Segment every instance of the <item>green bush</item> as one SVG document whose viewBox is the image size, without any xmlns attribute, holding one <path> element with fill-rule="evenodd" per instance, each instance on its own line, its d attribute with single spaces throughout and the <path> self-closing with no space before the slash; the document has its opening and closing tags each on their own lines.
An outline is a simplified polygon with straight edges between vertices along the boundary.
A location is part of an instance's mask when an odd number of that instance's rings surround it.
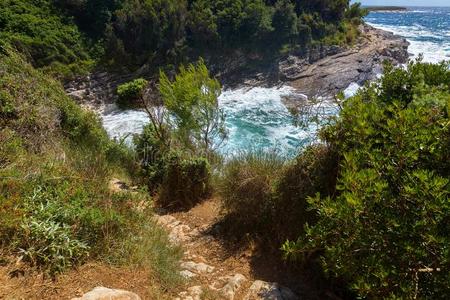
<svg viewBox="0 0 450 300">
<path fill-rule="evenodd" d="M 324 145 L 315 145 L 307 148 L 293 161 L 286 162 L 284 158 L 280 157 L 274 152 L 268 152 L 245 153 L 233 158 L 226 163 L 217 182 L 217 187 L 222 200 L 222 205 L 225 211 L 233 220 L 233 224 L 267 241 L 269 246 L 276 248 L 287 239 L 295 238 L 303 232 L 303 226 L 306 222 L 314 220 L 315 214 L 308 211 L 309 207 L 307 201 L 308 197 L 313 196 L 318 192 L 328 195 L 334 194 L 337 171 L 337 157 L 335 151 Z"/>
<path fill-rule="evenodd" d="M 68 268 L 80 263 L 83 258 L 87 257 L 89 248 L 86 244 L 76 239 L 72 235 L 71 228 L 67 225 L 58 223 L 48 220 L 40 221 L 33 218 L 23 220 L 21 226 L 22 232 L 21 236 L 17 236 L 18 246 L 24 261 L 30 262 L 34 266 L 45 266 L 52 276 L 63 271 Z"/>
<path fill-rule="evenodd" d="M 9 113 L 8 118 L 1 118 L 0 141 L 0 237 L 2 249 L 11 254 L 23 255 L 25 259 L 53 275 L 72 265 L 82 262 L 88 252 L 91 258 L 106 255 L 107 249 L 105 245 L 109 239 L 121 237 L 132 226 L 137 213 L 131 207 L 147 199 L 140 194 L 141 199 L 135 199 L 129 195 L 111 195 L 108 184 L 111 177 L 120 175 L 126 178 L 136 172 L 136 165 L 132 151 L 109 140 L 97 117 L 92 113 L 84 110 L 66 95 L 61 85 L 25 63 L 21 56 L 7 48 L 6 54 L 0 55 L 0 67 L 1 111 L 12 108 L 14 113 Z"/>
<path fill-rule="evenodd" d="M 33 1 L 15 0 L 5 0 L 0 3 L 0 40 L 7 41 L 28 58 L 31 63 L 36 67 L 42 68 L 55 64 L 69 66 L 85 66 L 89 60 L 89 56 L 86 44 L 78 28 L 67 18 L 57 12 L 51 0 L 37 0 Z M 69 68 L 64 71 L 65 75 L 72 76 L 74 73 L 79 71 L 72 67 L 72 70 Z M 80 71 L 85 72 L 90 67 L 87 67 Z"/>
<path fill-rule="evenodd" d="M 140 78 L 118 86 L 117 90 L 118 98 L 118 102 L 119 106 L 124 107 L 134 106 L 142 102 L 145 90 L 148 84 L 148 81 L 142 78 Z"/>
<path fill-rule="evenodd" d="M 178 152 L 170 152 L 165 158 L 164 174 L 162 182 L 159 189 L 159 194 L 158 201 L 160 205 L 177 209 L 180 208 L 189 208 L 193 206 L 208 197 L 211 193 L 210 178 L 210 168 L 208 162 L 205 158 L 197 157 L 186 157 Z"/>
<path fill-rule="evenodd" d="M 293 239 L 302 234 L 305 223 L 314 221 L 316 216 L 315 213 L 310 211 L 307 198 L 319 193 L 324 196 L 330 196 L 335 194 L 338 168 L 338 157 L 336 151 L 329 146 L 320 144 L 311 146 L 302 151 L 294 160 L 290 162 L 283 168 L 276 181 L 273 198 L 274 198 L 273 215 L 270 226 L 272 230 L 271 234 L 271 239 L 277 247 L 287 239 Z"/>
<path fill-rule="evenodd" d="M 448 248 L 450 234 L 450 158 L 450 87 L 448 79 L 450 74 L 447 64 L 434 65 L 420 62 L 411 62 L 407 69 L 387 67 L 383 79 L 366 87 L 359 94 L 347 100 L 335 123 L 324 128 L 321 137 L 337 151 L 340 165 L 336 187 L 338 193 L 329 197 L 319 195 L 310 199 L 309 204 L 318 216 L 317 221 L 306 227 L 306 235 L 295 242 L 287 242 L 283 248 L 290 257 L 303 258 L 317 255 L 328 275 L 341 278 L 359 297 L 369 299 L 435 299 L 448 297 L 450 290 L 448 285 L 450 260 Z"/>
<path fill-rule="evenodd" d="M 207 159 L 194 155 L 189 154 L 185 151 L 177 150 L 177 147 L 168 147 L 165 142 L 155 135 L 152 125 L 147 125 L 144 129 L 143 133 L 134 140 L 138 157 L 141 162 L 142 172 L 142 177 L 148 186 L 149 190 L 154 192 L 158 192 L 158 204 L 162 206 L 174 209 L 187 208 L 191 207 L 210 195 L 211 191 L 210 176 L 210 167 Z"/>
<path fill-rule="evenodd" d="M 158 284 L 162 285 L 166 292 L 173 292 L 177 286 L 184 282 L 180 272 L 180 261 L 183 256 L 183 251 L 182 247 L 172 245 L 165 230 L 158 225 L 148 216 L 144 214 L 138 217 L 134 227 L 128 229 L 128 232 L 124 232 L 124 236 L 120 239 L 113 239 L 109 245 L 111 249 L 107 260 L 114 264 L 138 267 L 142 267 L 151 272 L 153 278 L 158 281 Z"/>
</svg>

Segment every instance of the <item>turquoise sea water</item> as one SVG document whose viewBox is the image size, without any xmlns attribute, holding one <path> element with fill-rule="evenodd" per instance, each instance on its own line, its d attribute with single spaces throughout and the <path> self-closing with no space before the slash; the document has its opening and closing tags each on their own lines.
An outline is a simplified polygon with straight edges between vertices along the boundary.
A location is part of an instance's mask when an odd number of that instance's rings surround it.
<svg viewBox="0 0 450 300">
<path fill-rule="evenodd" d="M 314 135 L 316 128 L 312 126 L 306 130 L 295 127 L 290 114 L 282 102 L 283 97 L 297 92 L 287 86 L 276 88 L 260 88 L 224 90 L 219 100 L 220 105 L 226 114 L 226 123 L 229 133 L 228 141 L 221 150 L 224 154 L 233 153 L 249 149 L 275 149 L 286 155 L 295 154 L 301 146 L 310 141 Z M 450 59 L 450 8 L 410 8 L 406 12 L 373 12 L 366 17 L 366 21 L 373 26 L 382 29 L 393 32 L 406 38 L 411 44 L 409 50 L 414 58 L 422 52 L 425 61 L 436 62 L 446 59 Z M 110 136 L 119 137 L 134 133 L 139 133 L 148 121 L 144 112 L 138 111 L 122 111 L 112 110 L 102 116 L 104 125 Z M 357 90 L 358 85 L 352 83 L 345 92 L 348 97 Z"/>
</svg>

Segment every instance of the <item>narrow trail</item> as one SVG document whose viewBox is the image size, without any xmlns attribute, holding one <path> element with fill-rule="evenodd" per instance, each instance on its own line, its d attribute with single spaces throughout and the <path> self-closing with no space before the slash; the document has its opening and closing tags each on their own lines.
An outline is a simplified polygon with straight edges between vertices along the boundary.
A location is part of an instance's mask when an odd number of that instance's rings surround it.
<svg viewBox="0 0 450 300">
<path fill-rule="evenodd" d="M 157 215 L 157 222 L 168 230 L 170 239 L 172 243 L 182 246 L 184 250 L 184 255 L 181 265 L 181 273 L 188 281 L 189 288 L 179 294 L 176 300 L 198 300 L 207 298 L 236 300 L 240 299 L 249 300 L 263 299 L 280 300 L 289 300 L 299 299 L 291 290 L 276 283 L 258 280 L 252 271 L 252 261 L 253 251 L 250 247 L 241 251 L 231 251 L 225 247 L 223 241 L 213 234 L 216 223 L 219 217 L 219 207 L 217 199 L 211 199 L 200 204 L 188 211 Z"/>
</svg>

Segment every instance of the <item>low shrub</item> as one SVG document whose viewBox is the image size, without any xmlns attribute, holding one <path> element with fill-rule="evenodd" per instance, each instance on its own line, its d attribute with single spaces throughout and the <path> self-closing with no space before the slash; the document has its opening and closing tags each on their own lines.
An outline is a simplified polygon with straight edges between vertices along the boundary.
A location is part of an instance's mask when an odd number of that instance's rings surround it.
<svg viewBox="0 0 450 300">
<path fill-rule="evenodd" d="M 25 62 L 21 56 L 7 48 L 5 54 L 0 54 L 0 84 L 1 94 L 0 111 L 8 113 L 8 118 L 0 118 L 0 240 L 1 252 L 19 256 L 42 271 L 53 276 L 67 268 L 83 262 L 86 258 L 97 259 L 109 255 L 108 241 L 124 237 L 137 227 L 145 225 L 135 223 L 139 218 L 135 207 L 139 205 L 146 206 L 149 200 L 144 194 L 112 194 L 109 188 L 109 180 L 118 175 L 125 179 L 138 171 L 133 151 L 110 140 L 97 117 L 92 113 L 84 110 L 65 94 L 61 84 L 51 79 Z"/>
<path fill-rule="evenodd" d="M 148 125 L 144 129 L 143 133 L 134 139 L 137 154 L 141 164 L 141 176 L 151 192 L 158 193 L 158 204 L 167 208 L 178 209 L 189 208 L 196 204 L 210 195 L 211 191 L 211 185 L 210 180 L 211 176 L 210 167 L 207 159 L 185 151 L 177 150 L 179 148 L 175 146 L 170 147 L 165 142 L 155 135 L 152 125 Z"/>
<path fill-rule="evenodd" d="M 164 157 L 165 162 L 163 179 L 159 188 L 159 192 L 158 203 L 164 207 L 179 208 L 188 208 L 193 206 L 208 197 L 211 193 L 210 176 L 210 169 L 208 161 L 204 158 L 200 157 L 184 157 L 182 153 L 172 151 Z"/>
<path fill-rule="evenodd" d="M 307 198 L 319 192 L 328 195 L 334 194 L 338 160 L 335 152 L 326 145 L 314 145 L 305 149 L 295 160 L 288 162 L 274 152 L 268 152 L 245 153 L 233 158 L 225 164 L 217 183 L 218 190 L 222 200 L 222 205 L 229 218 L 233 220 L 233 225 L 261 238 L 268 242 L 271 247 L 277 248 L 287 239 L 296 237 L 303 232 L 303 225 L 308 221 L 313 220 L 315 216 L 314 212 L 310 212 Z"/>
<path fill-rule="evenodd" d="M 34 266 L 45 266 L 46 270 L 52 275 L 59 273 L 72 266 L 79 263 L 88 256 L 88 245 L 74 238 L 70 226 L 52 221 L 48 219 L 41 221 L 32 217 L 22 221 L 20 234 L 16 238 L 17 246 L 19 250 L 19 254 L 23 257 L 24 261 L 30 262 Z"/>
<path fill-rule="evenodd" d="M 107 261 L 116 265 L 123 265 L 144 268 L 150 272 L 159 285 L 161 285 L 166 292 L 173 292 L 175 288 L 184 281 L 180 274 L 180 267 L 179 263 L 183 255 L 183 251 L 181 247 L 172 245 L 165 230 L 155 223 L 152 217 L 145 213 L 137 215 L 133 226 L 128 228 L 120 239 L 111 240 L 109 244 L 110 251 L 107 257 Z"/>
<path fill-rule="evenodd" d="M 148 81 L 142 78 L 140 78 L 123 84 L 118 86 L 117 90 L 118 98 L 118 105 L 121 107 L 125 107 L 136 106 L 138 103 L 138 101 L 142 101 L 142 99 L 145 89 L 148 84 Z"/>
<path fill-rule="evenodd" d="M 284 164 L 283 159 L 278 156 L 275 152 L 248 152 L 236 156 L 231 159 L 225 164 L 218 182 L 218 190 L 222 200 L 222 205 L 224 209 L 233 219 L 238 227 L 242 227 L 251 228 L 256 231 L 262 228 L 266 228 L 270 222 L 274 203 L 274 188 Z"/>
</svg>

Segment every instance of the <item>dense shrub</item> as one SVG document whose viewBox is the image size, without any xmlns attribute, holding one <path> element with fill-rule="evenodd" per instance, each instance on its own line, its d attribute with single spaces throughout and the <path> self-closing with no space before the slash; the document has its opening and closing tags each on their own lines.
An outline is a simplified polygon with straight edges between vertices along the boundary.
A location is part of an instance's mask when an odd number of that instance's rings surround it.
<svg viewBox="0 0 450 300">
<path fill-rule="evenodd" d="M 303 226 L 306 222 L 314 220 L 315 214 L 309 211 L 307 199 L 319 192 L 325 195 L 333 195 L 335 191 L 335 182 L 337 174 L 337 157 L 335 151 L 324 145 L 315 145 L 307 147 L 294 161 L 286 162 L 284 158 L 280 157 L 274 152 L 245 153 L 230 159 L 225 165 L 218 180 L 217 187 L 222 200 L 222 206 L 237 228 L 244 228 L 248 231 L 267 241 L 270 246 L 276 248 L 287 239 L 296 237 L 303 232 Z"/>
<path fill-rule="evenodd" d="M 210 168 L 208 162 L 205 158 L 196 157 L 190 158 L 183 158 L 182 154 L 175 152 L 169 152 L 165 158 L 164 175 L 159 190 L 158 200 L 159 204 L 173 209 L 188 208 L 193 206 L 208 197 L 211 193 L 210 178 Z"/>
<path fill-rule="evenodd" d="M 42 221 L 31 218 L 23 221 L 21 225 L 21 234 L 17 237 L 20 253 L 25 261 L 29 262 L 35 266 L 46 266 L 51 275 L 61 272 L 77 263 L 87 256 L 89 247 L 84 243 L 74 238 L 68 225 L 46 220 Z"/>
<path fill-rule="evenodd" d="M 281 172 L 276 182 L 274 196 L 273 219 L 271 223 L 272 233 L 271 232 L 272 240 L 278 245 L 282 243 L 287 239 L 294 239 L 303 233 L 303 228 L 306 222 L 312 222 L 315 218 L 315 213 L 310 211 L 307 199 L 317 193 L 328 196 L 334 195 L 336 191 L 336 181 L 338 169 L 338 159 L 336 151 L 329 146 L 320 144 L 307 147 L 292 161 L 286 165 Z"/>
<path fill-rule="evenodd" d="M 66 79 L 87 72 L 99 61 L 108 66 L 135 68 L 147 63 L 153 67 L 168 65 L 178 65 L 188 58 L 193 59 L 199 55 L 206 56 L 241 50 L 249 50 L 257 53 L 276 52 L 282 48 L 308 47 L 311 41 L 346 43 L 344 37 L 355 30 L 365 12 L 357 5 L 350 6 L 347 0 L 309 1 L 281 0 L 275 1 L 253 0 L 219 0 L 215 1 L 199 0 L 95 0 L 78 1 L 58 0 L 5 0 L 0 5 L 0 39 L 8 41 L 29 57 L 35 66 L 45 68 L 50 74 Z"/>
<path fill-rule="evenodd" d="M 141 162 L 142 170 L 142 177 L 152 192 L 158 192 L 158 204 L 167 208 L 176 209 L 189 208 L 196 204 L 210 195 L 211 191 L 210 180 L 210 167 L 207 159 L 191 154 L 185 151 L 177 150 L 177 147 L 169 147 L 155 135 L 152 125 L 145 126 L 143 133 L 134 140 L 138 156 Z"/>
<path fill-rule="evenodd" d="M 299 258 L 313 254 L 319 257 L 326 272 L 331 276 L 342 278 L 360 297 L 370 299 L 432 299 L 449 297 L 449 246 L 450 152 L 450 92 L 448 64 L 435 65 L 413 61 L 406 69 L 387 67 L 384 77 L 378 82 L 367 86 L 358 94 L 347 101 L 335 123 L 323 129 L 322 138 L 335 148 L 341 160 L 337 185 L 338 193 L 329 197 L 317 196 L 310 199 L 308 204 L 318 213 L 317 221 L 306 228 L 306 235 L 295 242 L 288 242 L 284 248 L 287 254 Z"/>
<path fill-rule="evenodd" d="M 50 69 L 58 68 L 64 73 L 71 76 L 74 73 L 86 72 L 89 68 L 88 60 L 89 56 L 85 43 L 77 27 L 68 19 L 57 12 L 53 6 L 53 2 L 49 0 L 37 0 L 33 1 L 15 0 L 5 0 L 0 3 L 0 40 L 8 41 L 15 47 L 28 57 L 35 67 L 46 67 Z"/>
<path fill-rule="evenodd" d="M 141 78 L 119 85 L 117 89 L 118 101 L 119 106 L 124 107 L 135 105 L 141 103 L 144 95 L 145 89 L 148 85 L 148 81 L 142 78 Z"/>
</svg>

